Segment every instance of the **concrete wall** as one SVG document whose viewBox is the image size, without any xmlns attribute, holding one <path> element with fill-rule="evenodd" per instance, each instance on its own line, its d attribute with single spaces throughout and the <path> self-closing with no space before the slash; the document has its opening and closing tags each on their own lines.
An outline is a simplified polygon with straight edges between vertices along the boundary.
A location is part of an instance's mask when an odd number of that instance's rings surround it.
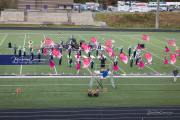
<svg viewBox="0 0 180 120">
<path fill-rule="evenodd" d="M 3 11 L 1 14 L 2 21 L 7 22 L 27 22 L 37 24 L 43 23 L 58 24 L 63 24 L 68 22 L 67 13 L 65 12 L 46 12 L 30 11 L 26 13 L 26 17 L 24 12 L 14 11 Z M 71 18 L 73 23 L 77 25 L 94 25 L 94 21 L 91 12 L 86 12 L 80 13 L 75 12 L 71 13 Z"/>
<path fill-rule="evenodd" d="M 81 13 L 73 13 L 72 16 L 72 22 L 73 22 L 77 25 L 93 25 L 94 23 L 92 12 L 83 12 Z"/>
<path fill-rule="evenodd" d="M 19 22 L 23 22 L 24 20 L 24 12 L 20 11 L 2 11 L 1 14 L 1 21 L 12 21 L 15 22 L 13 21 Z"/>
<path fill-rule="evenodd" d="M 27 21 L 30 22 L 37 22 L 42 23 L 46 22 L 53 23 L 62 23 L 67 22 L 67 17 L 66 13 L 53 13 L 39 12 L 28 12 L 27 15 Z"/>
</svg>

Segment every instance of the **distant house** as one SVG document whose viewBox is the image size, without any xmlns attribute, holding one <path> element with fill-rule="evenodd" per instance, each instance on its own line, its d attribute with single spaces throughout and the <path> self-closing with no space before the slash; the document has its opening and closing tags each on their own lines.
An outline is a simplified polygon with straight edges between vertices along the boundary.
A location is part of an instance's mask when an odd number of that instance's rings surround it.
<svg viewBox="0 0 180 120">
<path fill-rule="evenodd" d="M 18 0 L 18 9 L 25 10 L 36 10 L 47 11 L 62 10 L 69 9 L 73 9 L 73 6 L 74 0 Z"/>
</svg>

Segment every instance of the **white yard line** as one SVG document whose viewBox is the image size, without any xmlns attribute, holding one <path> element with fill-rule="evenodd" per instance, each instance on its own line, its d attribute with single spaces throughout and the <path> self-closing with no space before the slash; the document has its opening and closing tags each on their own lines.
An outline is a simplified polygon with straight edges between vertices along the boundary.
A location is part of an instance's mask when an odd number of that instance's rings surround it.
<svg viewBox="0 0 180 120">
<path fill-rule="evenodd" d="M 54 68 L 56 75 L 58 74 L 57 71 L 56 66 L 55 64 Z M 46 35 L 47 34 L 43 33 L 42 32 L 44 39 L 46 39 Z"/>
<path fill-rule="evenodd" d="M 3 38 L 0 42 L 0 48 L 4 42 L 7 38 L 9 34 L 7 34 L 9 33 L 5 34 Z"/>
<path fill-rule="evenodd" d="M 58 76 L 0 76 L 0 79 L 18 79 L 16 78 L 22 79 L 26 78 L 27 79 L 32 79 L 41 78 L 39 79 L 43 78 L 41 79 L 48 78 L 46 79 L 51 78 L 62 78 L 66 79 L 69 78 L 74 79 L 85 78 L 89 78 L 96 77 L 94 78 L 99 78 L 102 76 L 90 76 L 92 75 L 86 76 L 73 76 L 69 75 L 65 76 L 60 76 L 60 75 Z M 144 75 L 136 75 L 132 76 L 134 75 L 130 75 L 120 76 L 120 75 L 118 76 L 114 75 L 113 78 L 174 78 L 174 76 L 172 75 L 167 75 L 161 76 L 163 75 L 159 75 L 155 76 L 157 75 L 153 75 L 151 76 L 152 75 L 144 76 L 146 75 L 142 76 Z M 177 76 L 177 78 L 180 78 L 180 76 Z"/>
<path fill-rule="evenodd" d="M 25 45 L 27 36 L 25 33 L 24 41 L 22 49 L 26 46 Z M 22 69 L 23 65 L 21 63 L 20 71 L 20 75 L 22 75 Z"/>
</svg>

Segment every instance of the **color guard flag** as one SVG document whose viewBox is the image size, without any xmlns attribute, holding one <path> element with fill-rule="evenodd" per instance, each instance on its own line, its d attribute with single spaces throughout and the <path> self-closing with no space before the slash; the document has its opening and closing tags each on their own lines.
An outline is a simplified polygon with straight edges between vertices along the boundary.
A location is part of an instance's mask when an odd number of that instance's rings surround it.
<svg viewBox="0 0 180 120">
<path fill-rule="evenodd" d="M 52 39 L 48 38 L 47 37 L 44 41 L 44 43 L 47 47 L 48 46 L 54 45 L 54 43 Z"/>
<path fill-rule="evenodd" d="M 150 36 L 148 35 L 143 34 L 142 36 L 142 40 L 145 41 L 149 41 L 150 40 Z"/>
<path fill-rule="evenodd" d="M 150 63 L 152 62 L 152 57 L 151 52 L 150 54 L 149 52 L 145 54 L 145 57 L 149 64 Z"/>
<path fill-rule="evenodd" d="M 92 37 L 91 40 L 91 42 L 95 44 L 96 46 L 97 42 L 97 39 L 94 37 Z"/>
<path fill-rule="evenodd" d="M 123 53 L 122 52 L 119 56 L 119 58 L 123 63 L 127 64 L 128 62 L 128 56 L 127 56 Z"/>
<path fill-rule="evenodd" d="M 168 45 L 171 46 L 176 46 L 176 40 L 171 39 L 173 40 L 168 40 Z"/>
<path fill-rule="evenodd" d="M 107 49 L 105 49 L 109 56 L 112 57 L 115 55 L 114 50 L 112 48 L 108 47 L 105 48 Z"/>
<path fill-rule="evenodd" d="M 105 42 L 105 46 L 108 47 L 112 47 L 113 40 L 108 40 Z"/>
<path fill-rule="evenodd" d="M 88 58 L 84 58 L 83 61 L 83 68 L 88 68 L 90 64 L 90 59 Z"/>
<path fill-rule="evenodd" d="M 59 50 L 55 48 L 54 48 L 52 52 L 53 56 L 56 56 L 54 57 L 60 58 L 62 56 Z"/>
<path fill-rule="evenodd" d="M 176 62 L 176 54 L 170 54 L 170 62 L 171 64 L 175 64 Z"/>
<path fill-rule="evenodd" d="M 81 43 L 83 44 L 81 46 L 83 50 L 87 53 L 90 51 L 91 47 L 85 43 Z"/>
</svg>

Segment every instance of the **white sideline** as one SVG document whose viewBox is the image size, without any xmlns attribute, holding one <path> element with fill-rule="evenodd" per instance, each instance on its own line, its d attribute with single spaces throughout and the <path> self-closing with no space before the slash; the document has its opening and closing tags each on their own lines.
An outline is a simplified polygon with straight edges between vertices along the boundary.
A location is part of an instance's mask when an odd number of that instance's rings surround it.
<svg viewBox="0 0 180 120">
<path fill-rule="evenodd" d="M 57 76 L 52 76 L 54 75 L 50 76 L 0 76 L 0 79 L 15 79 L 20 78 L 21 79 L 25 78 L 29 79 L 42 78 L 69 78 L 73 79 L 84 78 L 92 78 L 92 77 L 91 75 L 87 76 L 75 76 L 71 75 L 73 76 L 69 75 L 70 76 L 66 75 L 68 76 L 59 76 L 61 75 Z M 113 78 L 174 78 L 174 76 L 169 76 L 171 75 L 167 76 L 163 76 L 159 75 L 155 76 L 157 75 L 148 76 L 138 75 L 140 76 L 135 75 L 137 76 L 128 75 L 130 76 L 113 76 Z M 92 76 L 96 78 L 100 78 L 100 76 Z M 180 74 L 179 76 L 176 77 L 179 78 L 180 78 Z"/>
</svg>

